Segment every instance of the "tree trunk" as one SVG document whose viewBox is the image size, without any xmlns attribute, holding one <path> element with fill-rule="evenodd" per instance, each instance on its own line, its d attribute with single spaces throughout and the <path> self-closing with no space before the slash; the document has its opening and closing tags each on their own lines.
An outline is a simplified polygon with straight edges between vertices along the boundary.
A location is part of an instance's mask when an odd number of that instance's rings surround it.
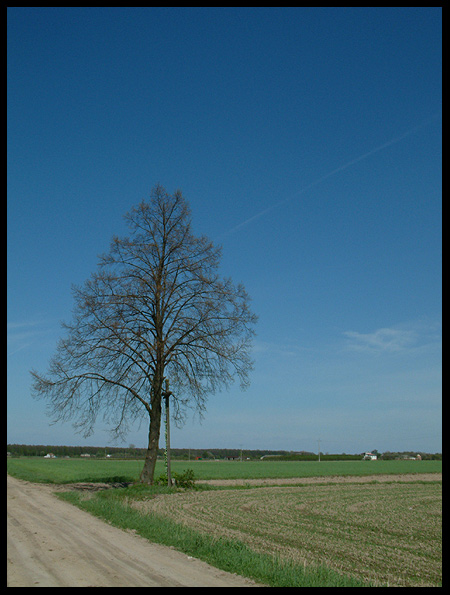
<svg viewBox="0 0 450 595">
<path fill-rule="evenodd" d="M 154 403 L 150 417 L 149 432 L 149 440 L 143 469 L 140 476 L 140 482 L 152 485 L 154 481 L 154 475 L 157 458 L 157 454 L 159 446 L 160 429 L 161 419 L 161 398 L 159 398 L 159 402 Z"/>
</svg>

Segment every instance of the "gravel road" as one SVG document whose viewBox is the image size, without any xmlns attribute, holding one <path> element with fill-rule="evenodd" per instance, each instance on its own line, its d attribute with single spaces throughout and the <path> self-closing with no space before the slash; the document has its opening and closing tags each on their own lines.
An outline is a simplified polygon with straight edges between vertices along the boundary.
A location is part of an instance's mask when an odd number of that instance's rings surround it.
<svg viewBox="0 0 450 595">
<path fill-rule="evenodd" d="M 55 496 L 51 487 L 19 480 L 7 475 L 7 587 L 222 587 L 246 587 L 259 586 L 244 578 L 224 572 L 170 548 L 151 543 L 138 536 L 111 526 Z"/>
</svg>

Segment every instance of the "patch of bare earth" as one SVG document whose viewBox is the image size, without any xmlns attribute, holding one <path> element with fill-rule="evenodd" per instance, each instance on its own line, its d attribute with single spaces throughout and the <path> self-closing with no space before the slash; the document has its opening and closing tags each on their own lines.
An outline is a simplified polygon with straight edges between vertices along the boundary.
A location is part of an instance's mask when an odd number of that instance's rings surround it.
<svg viewBox="0 0 450 595">
<path fill-rule="evenodd" d="M 378 482 L 382 483 L 395 482 L 429 482 L 442 481 L 442 473 L 419 473 L 415 474 L 388 474 L 386 475 L 376 474 L 364 476 L 334 476 L 312 477 L 288 478 L 241 479 L 200 480 L 203 483 L 219 487 L 234 486 L 264 486 L 287 485 L 299 485 L 340 483 L 369 483 Z"/>
</svg>

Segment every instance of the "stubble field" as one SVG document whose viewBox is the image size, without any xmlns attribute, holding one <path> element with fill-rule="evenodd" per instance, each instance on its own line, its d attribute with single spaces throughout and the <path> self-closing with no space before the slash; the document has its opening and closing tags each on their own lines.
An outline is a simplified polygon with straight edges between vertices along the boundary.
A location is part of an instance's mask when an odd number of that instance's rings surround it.
<svg viewBox="0 0 450 595">
<path fill-rule="evenodd" d="M 191 492 L 163 495 L 148 501 L 132 503 L 141 513 L 162 515 L 202 533 L 221 538 L 234 539 L 244 543 L 257 552 L 275 555 L 284 560 L 310 567 L 322 565 L 347 575 L 366 580 L 375 585 L 402 586 L 439 586 L 441 579 L 441 487 L 440 483 L 394 482 L 322 484 L 235 489 L 209 492 Z"/>
</svg>

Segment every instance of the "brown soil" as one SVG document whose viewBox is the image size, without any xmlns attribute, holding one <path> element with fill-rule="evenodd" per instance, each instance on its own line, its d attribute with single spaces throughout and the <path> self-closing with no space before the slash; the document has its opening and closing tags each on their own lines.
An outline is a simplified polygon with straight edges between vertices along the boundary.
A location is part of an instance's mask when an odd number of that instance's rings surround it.
<svg viewBox="0 0 450 595">
<path fill-rule="evenodd" d="M 201 480 L 201 483 L 217 486 L 260 486 L 293 485 L 325 484 L 334 483 L 365 483 L 380 482 L 384 483 L 389 482 L 417 482 L 442 481 L 442 473 L 419 473 L 415 474 L 396 474 L 381 475 L 377 474 L 365 476 L 329 476 L 317 477 L 258 479 L 232 479 L 210 480 Z"/>
</svg>

